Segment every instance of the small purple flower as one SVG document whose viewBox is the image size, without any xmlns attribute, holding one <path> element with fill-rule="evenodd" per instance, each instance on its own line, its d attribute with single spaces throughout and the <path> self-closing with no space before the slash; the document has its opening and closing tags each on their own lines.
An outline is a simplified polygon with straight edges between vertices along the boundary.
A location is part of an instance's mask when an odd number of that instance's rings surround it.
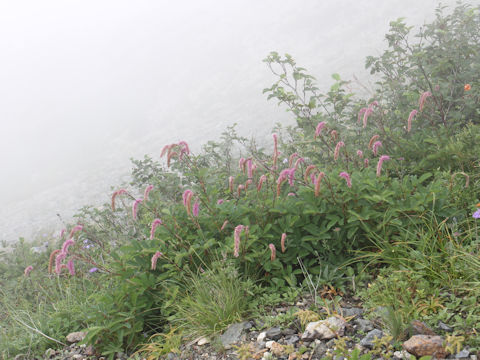
<svg viewBox="0 0 480 360">
<path fill-rule="evenodd" d="M 98 268 L 94 267 L 90 269 L 89 270 L 88 272 L 90 273 L 93 273 L 98 271 Z"/>
<path fill-rule="evenodd" d="M 217 204 L 219 205 L 223 204 L 224 200 L 225 199 L 218 199 Z"/>
<path fill-rule="evenodd" d="M 480 209 L 478 209 L 473 213 L 472 217 L 476 219 L 480 219 Z"/>
</svg>

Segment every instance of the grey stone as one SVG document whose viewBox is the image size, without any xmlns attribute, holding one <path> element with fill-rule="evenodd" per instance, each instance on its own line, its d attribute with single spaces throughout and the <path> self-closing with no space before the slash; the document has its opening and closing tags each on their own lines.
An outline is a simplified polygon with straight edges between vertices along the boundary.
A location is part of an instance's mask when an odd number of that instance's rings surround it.
<svg viewBox="0 0 480 360">
<path fill-rule="evenodd" d="M 331 317 L 324 320 L 315 322 L 311 322 L 307 324 L 306 329 L 302 336 L 302 340 L 327 339 L 331 339 L 335 337 L 342 336 L 344 335 L 346 323 L 344 320 L 336 317 Z"/>
<path fill-rule="evenodd" d="M 366 333 L 374 329 L 374 327 L 371 321 L 364 319 L 358 318 L 353 321 L 357 326 L 357 330 Z"/>
<path fill-rule="evenodd" d="M 246 322 L 244 324 L 244 330 L 248 330 L 252 328 L 253 327 L 253 323 L 250 321 Z"/>
<path fill-rule="evenodd" d="M 66 337 L 67 342 L 72 343 L 76 343 L 81 341 L 85 338 L 86 334 L 86 332 L 73 332 L 69 334 Z"/>
<path fill-rule="evenodd" d="M 327 347 L 324 342 L 321 342 L 317 343 L 313 351 L 313 358 L 317 358 L 320 359 L 324 357 L 327 351 Z"/>
<path fill-rule="evenodd" d="M 176 353 L 171 353 L 171 352 L 167 354 L 167 360 L 177 360 L 179 359 L 178 355 L 174 354 Z"/>
<path fill-rule="evenodd" d="M 375 329 L 367 333 L 367 335 L 360 341 L 360 345 L 364 347 L 371 348 L 373 348 L 374 344 L 373 342 L 376 338 L 379 339 L 383 337 L 383 333 L 381 330 Z"/>
<path fill-rule="evenodd" d="M 342 312 L 343 317 L 349 317 L 353 316 L 357 317 L 362 315 L 364 312 L 365 311 L 361 308 L 357 308 L 354 307 L 350 308 L 342 308 L 341 314 Z"/>
<path fill-rule="evenodd" d="M 282 336 L 282 332 L 280 328 L 281 327 L 275 327 L 271 328 L 266 331 L 266 336 L 268 339 L 277 340 Z"/>
<path fill-rule="evenodd" d="M 457 359 L 461 359 L 468 358 L 470 354 L 470 351 L 466 349 L 463 349 L 463 350 L 456 354 L 455 357 Z"/>
<path fill-rule="evenodd" d="M 288 345 L 292 345 L 298 342 L 301 339 L 296 335 L 292 335 L 285 338 L 285 343 Z"/>
<path fill-rule="evenodd" d="M 282 335 L 285 336 L 292 335 L 296 334 L 296 331 L 294 329 L 288 328 L 283 330 L 282 331 Z"/>
<path fill-rule="evenodd" d="M 438 327 L 442 330 L 448 332 L 452 332 L 453 330 L 454 329 L 441 321 L 438 322 Z"/>
<path fill-rule="evenodd" d="M 244 329 L 245 323 L 246 322 L 242 322 L 240 323 L 235 323 L 229 326 L 225 332 L 219 337 L 219 339 L 223 347 L 227 349 L 231 348 L 231 345 L 241 340 L 241 336 Z"/>
<path fill-rule="evenodd" d="M 257 338 L 257 342 L 259 343 L 261 343 L 265 342 L 266 336 L 266 332 L 264 331 L 260 333 L 259 334 Z"/>
</svg>

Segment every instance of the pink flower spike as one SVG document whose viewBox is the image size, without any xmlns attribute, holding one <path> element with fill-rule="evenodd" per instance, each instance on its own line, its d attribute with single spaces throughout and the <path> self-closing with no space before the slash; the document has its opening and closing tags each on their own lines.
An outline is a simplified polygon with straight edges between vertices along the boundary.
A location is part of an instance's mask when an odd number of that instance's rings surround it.
<svg viewBox="0 0 480 360">
<path fill-rule="evenodd" d="M 414 110 L 413 109 L 409 115 L 407 122 L 407 132 L 410 132 L 411 130 L 412 120 L 414 116 L 417 116 L 415 115 L 419 112 L 415 109 Z"/>
<path fill-rule="evenodd" d="M 138 207 L 139 203 L 143 201 L 140 199 L 136 199 L 132 204 L 132 216 L 135 221 L 137 219 L 137 215 Z"/>
<path fill-rule="evenodd" d="M 307 167 L 305 171 L 304 179 L 307 184 L 308 182 L 308 178 L 311 172 L 315 170 L 316 168 L 316 166 L 314 165 L 311 165 L 307 166 Z"/>
<path fill-rule="evenodd" d="M 235 177 L 231 176 L 229 178 L 229 188 L 230 192 L 233 192 L 234 182 L 234 178 Z"/>
<path fill-rule="evenodd" d="M 66 229 L 62 229 L 60 233 L 60 237 L 59 235 L 60 239 L 63 238 L 64 233 L 65 235 Z"/>
<path fill-rule="evenodd" d="M 33 269 L 33 266 L 29 265 L 31 266 L 27 266 L 24 271 L 24 276 L 28 277 L 30 273 Z"/>
<path fill-rule="evenodd" d="M 363 157 L 363 152 L 361 150 L 357 150 L 357 155 L 361 160 Z"/>
<path fill-rule="evenodd" d="M 186 206 L 187 206 L 187 203 L 188 197 L 192 194 L 194 193 L 192 191 L 187 189 L 187 191 L 186 189 L 182 195 L 183 205 Z"/>
<path fill-rule="evenodd" d="M 221 228 L 220 229 L 222 232 L 228 224 L 230 222 L 227 220 L 225 220 L 224 223 L 223 223 Z"/>
<path fill-rule="evenodd" d="M 152 256 L 151 261 L 151 270 L 156 270 L 157 261 L 159 257 L 163 256 L 163 254 L 159 251 L 158 251 Z"/>
<path fill-rule="evenodd" d="M 275 246 L 271 243 L 270 242 L 269 246 L 271 254 L 271 261 L 274 261 L 276 258 L 276 251 Z"/>
<path fill-rule="evenodd" d="M 369 141 L 368 145 L 368 149 L 372 149 L 372 147 L 375 141 L 379 139 L 380 136 L 377 134 L 375 135 L 373 135 Z"/>
<path fill-rule="evenodd" d="M 182 147 L 182 148 L 181 152 L 186 154 L 188 155 L 190 154 L 190 150 L 188 145 L 185 141 L 181 141 L 177 144 Z"/>
<path fill-rule="evenodd" d="M 359 125 L 361 121 L 363 117 L 363 116 L 367 110 L 367 108 L 365 107 L 359 110 L 357 122 Z"/>
<path fill-rule="evenodd" d="M 288 163 L 290 168 L 292 165 L 294 160 L 298 157 L 299 157 L 298 153 L 294 153 L 290 155 Z"/>
<path fill-rule="evenodd" d="M 193 206 L 193 208 L 192 212 L 194 217 L 198 217 L 199 215 L 199 204 L 198 200 L 196 200 Z"/>
<path fill-rule="evenodd" d="M 366 158 L 364 160 L 364 166 L 365 168 L 369 166 L 369 160 L 370 159 Z"/>
<path fill-rule="evenodd" d="M 75 233 L 82 230 L 83 228 L 83 226 L 81 225 L 76 225 L 71 231 L 69 237 L 70 238 L 72 238 Z"/>
<path fill-rule="evenodd" d="M 224 200 L 225 199 L 218 199 L 217 201 L 217 205 L 219 205 L 223 204 Z"/>
<path fill-rule="evenodd" d="M 346 172 L 341 172 L 339 175 L 339 177 L 341 177 L 345 179 L 348 187 L 351 188 L 352 186 L 350 175 Z"/>
<path fill-rule="evenodd" d="M 379 160 L 377 164 L 377 167 L 376 174 L 378 178 L 381 174 L 382 166 L 384 161 L 386 161 L 390 160 L 390 157 L 387 155 L 382 155 L 379 159 Z"/>
<path fill-rule="evenodd" d="M 253 178 L 253 164 L 251 159 L 248 159 L 246 162 L 247 167 L 247 171 L 248 177 L 249 179 Z"/>
<path fill-rule="evenodd" d="M 156 228 L 160 225 L 162 224 L 162 220 L 157 218 L 152 222 L 150 236 L 150 240 L 153 240 Z"/>
<path fill-rule="evenodd" d="M 245 186 L 243 184 L 239 184 L 241 185 L 238 185 L 237 190 L 237 196 L 240 196 L 241 195 L 241 191 L 245 189 Z"/>
<path fill-rule="evenodd" d="M 117 196 L 122 194 L 126 194 L 128 192 L 124 189 L 121 189 L 116 191 L 112 194 L 111 203 L 112 211 L 115 211 L 115 200 Z"/>
<path fill-rule="evenodd" d="M 325 174 L 324 172 L 320 172 L 315 180 L 314 185 L 314 191 L 315 197 L 318 197 L 320 192 L 320 185 L 322 180 L 325 176 Z"/>
<path fill-rule="evenodd" d="M 301 157 L 297 159 L 294 166 L 295 170 L 297 169 L 300 163 L 305 163 L 304 158 Z"/>
<path fill-rule="evenodd" d="M 377 141 L 373 144 L 372 148 L 373 154 L 376 156 L 378 152 L 378 149 L 384 145 L 380 142 L 382 141 Z"/>
<path fill-rule="evenodd" d="M 240 239 L 241 232 L 244 230 L 245 226 L 243 225 L 239 225 L 235 227 L 234 232 L 234 257 L 239 257 Z"/>
<path fill-rule="evenodd" d="M 379 105 L 378 100 L 377 102 L 376 100 L 372 102 L 369 106 L 370 107 L 374 107 L 372 106 L 378 107 Z"/>
<path fill-rule="evenodd" d="M 343 141 L 339 141 L 336 145 L 334 153 L 334 159 L 336 162 L 339 156 L 340 148 L 345 146 L 345 143 Z"/>
<path fill-rule="evenodd" d="M 282 233 L 281 240 L 281 249 L 282 253 L 285 253 L 286 249 L 285 246 L 285 242 L 287 235 L 286 233 Z"/>
<path fill-rule="evenodd" d="M 145 188 L 144 195 L 144 200 L 145 202 L 149 200 L 149 194 L 152 189 L 153 191 L 154 186 L 153 185 L 149 185 Z"/>
<path fill-rule="evenodd" d="M 258 192 L 262 189 L 263 183 L 267 180 L 266 175 L 262 175 L 259 180 L 259 182 L 257 186 L 257 192 Z"/>
<path fill-rule="evenodd" d="M 429 91 L 425 91 L 427 92 L 422 93 L 419 100 L 419 110 L 420 112 L 424 110 L 423 109 L 426 99 L 430 96 L 432 96 L 432 93 Z"/>
<path fill-rule="evenodd" d="M 60 274 L 61 270 L 62 261 L 66 258 L 67 254 L 62 252 L 61 252 L 56 256 L 55 261 L 55 272 L 58 274 Z"/>
<path fill-rule="evenodd" d="M 369 106 L 366 110 L 363 117 L 363 128 L 366 128 L 367 124 L 368 117 L 373 113 L 373 108 Z"/>
<path fill-rule="evenodd" d="M 73 259 L 70 259 L 67 264 L 67 267 L 69 272 L 71 276 L 74 276 L 75 274 L 74 262 Z"/>
<path fill-rule="evenodd" d="M 291 168 L 290 170 L 289 168 L 288 177 L 289 184 L 292 188 L 294 186 L 295 174 L 296 168 Z"/>
<path fill-rule="evenodd" d="M 239 161 L 239 170 L 244 172 L 245 174 L 245 164 L 246 160 L 244 158 L 240 158 Z"/>
<path fill-rule="evenodd" d="M 68 248 L 73 245 L 75 244 L 73 243 L 75 243 L 73 239 L 69 239 L 65 241 L 62 246 L 62 253 L 68 254 Z"/>
<path fill-rule="evenodd" d="M 296 196 L 296 194 L 291 192 L 286 195 L 288 196 Z"/>
<path fill-rule="evenodd" d="M 316 128 L 314 136 L 314 139 L 316 139 L 321 133 L 326 124 L 326 123 L 322 121 L 323 122 L 319 122 Z"/>
</svg>

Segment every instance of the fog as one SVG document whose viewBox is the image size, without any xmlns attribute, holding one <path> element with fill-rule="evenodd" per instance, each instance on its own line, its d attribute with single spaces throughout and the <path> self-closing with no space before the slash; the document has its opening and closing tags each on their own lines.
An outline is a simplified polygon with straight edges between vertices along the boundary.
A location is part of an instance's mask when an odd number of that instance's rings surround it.
<svg viewBox="0 0 480 360">
<path fill-rule="evenodd" d="M 0 195 L 3 205 L 0 211 L 0 240 L 15 241 L 19 236 L 32 237 L 35 232 L 62 228 L 56 213 L 67 219 L 80 207 L 87 204 L 98 205 L 108 200 L 111 187 L 129 179 L 130 157 L 139 158 L 148 153 L 157 159 L 163 144 L 186 139 L 197 150 L 203 142 L 216 138 L 228 124 L 238 123 L 241 134 L 266 137 L 274 123 L 288 121 L 290 116 L 273 102 L 267 102 L 261 90 L 271 85 L 274 79 L 262 61 L 270 51 L 288 52 L 317 79 L 322 90 L 330 86 L 332 73 L 340 73 L 345 80 L 356 76 L 368 85 L 364 67 L 365 55 L 379 55 L 385 47 L 384 37 L 390 21 L 404 16 L 409 24 L 419 25 L 433 19 L 438 0 L 295 0 L 197 1 L 130 0 L 37 1 L 0 0 Z M 455 0 L 441 2 L 453 6 Z"/>
</svg>

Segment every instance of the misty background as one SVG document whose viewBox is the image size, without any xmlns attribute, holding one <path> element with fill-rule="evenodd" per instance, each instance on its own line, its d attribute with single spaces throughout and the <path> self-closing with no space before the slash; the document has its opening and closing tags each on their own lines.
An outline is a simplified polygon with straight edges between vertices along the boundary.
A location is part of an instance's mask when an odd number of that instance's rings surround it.
<svg viewBox="0 0 480 360">
<path fill-rule="evenodd" d="M 270 51 L 287 52 L 318 81 L 319 88 L 326 91 L 332 83 L 331 74 L 338 73 L 347 81 L 355 76 L 368 87 L 371 80 L 363 68 L 366 55 L 379 55 L 386 46 L 384 39 L 390 21 L 405 17 L 408 24 L 418 26 L 433 19 L 439 0 L 296 0 L 196 1 L 130 0 L 38 1 L 0 0 L 0 199 L 0 240 L 15 241 L 22 236 L 30 239 L 34 234 L 63 228 L 57 213 L 67 220 L 83 205 L 99 205 L 110 200 L 111 188 L 127 181 L 131 168 L 130 158 L 142 158 L 145 153 L 158 160 L 161 148 L 167 143 L 186 140 L 194 150 L 199 150 L 201 144 L 214 139 L 229 125 L 238 123 L 239 134 L 267 139 L 274 123 L 292 121 L 291 116 L 273 102 L 267 102 L 261 91 L 276 80 L 262 61 Z M 455 0 L 444 0 L 441 4 L 454 6 Z"/>
</svg>

